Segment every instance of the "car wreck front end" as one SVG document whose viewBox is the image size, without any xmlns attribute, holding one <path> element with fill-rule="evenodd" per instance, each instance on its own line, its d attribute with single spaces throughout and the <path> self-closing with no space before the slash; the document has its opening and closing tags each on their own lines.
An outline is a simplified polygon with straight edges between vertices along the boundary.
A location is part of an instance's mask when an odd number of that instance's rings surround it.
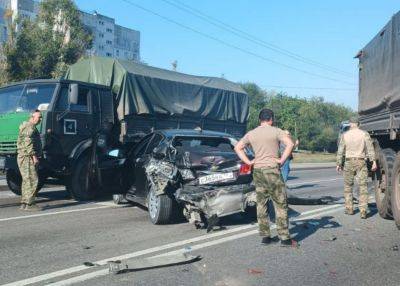
<svg viewBox="0 0 400 286">
<path fill-rule="evenodd" d="M 146 175 L 150 186 L 156 195 L 167 194 L 174 197 L 183 210 L 184 215 L 189 221 L 197 226 L 208 223 L 212 217 L 214 221 L 221 217 L 245 211 L 247 207 L 255 205 L 255 189 L 252 183 L 252 170 L 250 166 L 243 164 L 237 156 L 233 149 L 236 142 L 233 138 L 226 136 L 210 136 L 205 133 L 193 136 L 175 134 L 173 138 L 167 140 L 153 151 L 153 157 L 145 164 Z"/>
</svg>

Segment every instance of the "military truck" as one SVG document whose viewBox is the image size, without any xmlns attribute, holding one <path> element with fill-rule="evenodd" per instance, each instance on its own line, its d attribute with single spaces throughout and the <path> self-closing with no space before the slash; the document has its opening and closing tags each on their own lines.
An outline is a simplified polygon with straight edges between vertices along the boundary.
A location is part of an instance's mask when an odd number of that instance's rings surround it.
<svg viewBox="0 0 400 286">
<path fill-rule="evenodd" d="M 382 218 L 394 218 L 398 228 L 400 228 L 400 145 L 399 141 L 400 121 L 400 13 L 396 13 L 391 19 L 378 33 L 356 56 L 359 60 L 359 111 L 361 127 L 370 133 L 373 139 L 377 157 L 378 169 L 373 176 L 373 183 L 377 207 Z"/>
<path fill-rule="evenodd" d="M 43 111 L 43 120 L 39 127 L 44 153 L 39 169 L 40 187 L 46 182 L 53 181 L 65 185 L 72 196 L 79 200 L 90 200 L 107 190 L 124 193 L 131 184 L 131 176 L 129 160 L 133 160 L 131 152 L 133 146 L 145 135 L 157 129 L 204 129 L 225 132 L 238 137 L 245 133 L 248 114 L 248 96 L 239 85 L 221 78 L 194 76 L 161 69 L 129 61 L 122 61 L 109 58 L 92 57 L 83 59 L 70 67 L 64 79 L 58 80 L 36 80 L 14 83 L 0 89 L 0 168 L 6 171 L 7 184 L 14 193 L 21 194 L 21 178 L 16 161 L 16 142 L 20 123 L 28 118 L 30 113 L 37 108 Z"/>
</svg>

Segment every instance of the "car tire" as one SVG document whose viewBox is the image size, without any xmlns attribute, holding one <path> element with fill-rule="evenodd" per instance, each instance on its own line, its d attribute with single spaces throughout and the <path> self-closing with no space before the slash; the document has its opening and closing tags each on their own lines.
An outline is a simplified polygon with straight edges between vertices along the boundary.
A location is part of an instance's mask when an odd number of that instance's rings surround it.
<svg viewBox="0 0 400 286">
<path fill-rule="evenodd" d="M 396 156 L 396 154 L 394 150 L 390 148 L 383 149 L 378 149 L 378 152 L 376 152 L 378 155 L 378 169 L 374 173 L 373 178 L 375 198 L 378 211 L 381 217 L 385 219 L 389 219 L 393 218 L 392 214 L 391 205 L 392 181 L 393 166 Z"/>
<path fill-rule="evenodd" d="M 96 190 L 89 178 L 88 172 L 89 164 L 89 156 L 86 154 L 78 158 L 78 159 L 74 166 L 72 170 L 72 174 L 70 176 L 67 181 L 67 190 L 71 195 L 75 199 L 79 201 L 85 201 L 94 199 L 97 195 Z"/>
<path fill-rule="evenodd" d="M 397 226 L 399 230 L 400 228 L 400 153 L 398 153 L 396 157 L 393 169 L 392 178 L 392 183 L 391 204 L 391 208 L 393 217 Z"/>
<path fill-rule="evenodd" d="M 160 224 L 165 224 L 170 223 L 174 214 L 173 208 L 174 204 L 174 200 L 166 194 L 156 195 L 153 188 L 150 188 L 147 183 L 148 194 L 147 197 L 147 206 L 150 219 L 152 223 L 157 225 Z"/>
<path fill-rule="evenodd" d="M 14 170 L 12 169 L 8 169 L 6 173 L 6 180 L 8 188 L 16 195 L 20 196 L 21 195 L 21 191 L 22 179 L 20 174 L 19 171 Z M 43 187 L 44 183 L 44 178 L 41 178 L 39 174 L 39 180 L 37 188 L 38 191 Z"/>
</svg>

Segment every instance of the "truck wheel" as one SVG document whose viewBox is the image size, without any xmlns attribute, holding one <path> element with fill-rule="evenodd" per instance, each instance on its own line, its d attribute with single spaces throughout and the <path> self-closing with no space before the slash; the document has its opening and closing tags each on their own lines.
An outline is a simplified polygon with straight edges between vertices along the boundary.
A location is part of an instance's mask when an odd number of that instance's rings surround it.
<svg viewBox="0 0 400 286">
<path fill-rule="evenodd" d="M 6 173 L 6 180 L 8 188 L 15 194 L 19 196 L 21 195 L 21 191 L 22 179 L 20 174 L 19 171 L 8 169 Z M 39 180 L 37 188 L 38 191 L 42 188 L 44 184 L 45 179 L 44 177 L 39 175 Z"/>
<path fill-rule="evenodd" d="M 96 195 L 96 191 L 94 187 L 92 182 L 90 182 L 88 169 L 89 169 L 89 155 L 84 155 L 77 159 L 79 160 L 75 164 L 73 170 L 72 168 L 72 173 L 67 183 L 67 189 L 73 198 L 79 201 L 83 201 L 95 199 Z"/>
<path fill-rule="evenodd" d="M 400 153 L 398 153 L 396 157 L 396 158 L 393 169 L 392 189 L 391 200 L 391 208 L 394 220 L 395 220 L 396 225 L 400 230 Z"/>
<path fill-rule="evenodd" d="M 13 193 L 17 195 L 21 195 L 21 189 L 22 179 L 20 173 L 15 170 L 9 169 L 8 169 L 6 173 L 6 180 L 8 187 Z"/>
<path fill-rule="evenodd" d="M 396 155 L 395 151 L 390 148 L 380 149 L 378 153 L 379 155 L 378 168 L 373 177 L 375 197 L 376 203 L 379 213 L 382 218 L 388 219 L 392 218 L 391 203 L 392 181 L 392 177 L 393 167 Z"/>
<path fill-rule="evenodd" d="M 169 196 L 165 194 L 157 196 L 152 188 L 146 187 L 149 189 L 147 199 L 147 205 L 150 219 L 153 224 L 166 224 L 170 222 L 172 218 L 173 214 L 173 209 L 174 201 Z"/>
</svg>

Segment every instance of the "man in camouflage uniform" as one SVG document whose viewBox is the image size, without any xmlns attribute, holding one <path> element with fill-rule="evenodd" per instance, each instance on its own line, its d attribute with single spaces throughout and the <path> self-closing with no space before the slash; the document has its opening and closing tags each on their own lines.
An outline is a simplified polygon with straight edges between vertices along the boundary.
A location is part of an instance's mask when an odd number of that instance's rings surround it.
<svg viewBox="0 0 400 286">
<path fill-rule="evenodd" d="M 279 168 L 286 160 L 290 155 L 294 145 L 289 136 L 282 130 L 272 126 L 274 115 L 272 110 L 268 109 L 262 109 L 259 115 L 260 126 L 250 131 L 239 141 L 235 147 L 236 152 L 242 161 L 246 164 L 254 166 L 253 177 L 256 186 L 257 206 L 257 217 L 259 226 L 259 230 L 263 244 L 268 244 L 272 242 L 267 211 L 267 206 L 269 199 L 272 199 L 275 208 L 277 232 L 283 246 L 291 246 L 291 241 L 288 226 L 288 212 L 287 197 L 283 180 Z M 247 146 L 251 146 L 255 156 L 254 160 L 250 161 L 243 149 Z M 280 142 L 286 146 L 280 158 L 278 156 Z"/>
<path fill-rule="evenodd" d="M 21 188 L 22 192 L 21 205 L 21 210 L 34 211 L 38 211 L 42 209 L 35 204 L 35 197 L 37 193 L 38 179 L 38 174 L 37 169 L 42 152 L 42 148 L 41 144 L 40 135 L 36 127 L 40 122 L 42 117 L 40 111 L 36 110 L 31 116 L 29 120 L 22 123 L 19 128 L 19 134 L 17 142 L 17 160 L 22 179 L 22 184 Z"/>
<path fill-rule="evenodd" d="M 375 159 L 375 154 L 371 138 L 368 133 L 358 128 L 359 122 L 357 117 L 352 117 L 350 120 L 350 129 L 344 133 L 341 136 L 338 148 L 337 157 L 337 166 L 336 168 L 338 172 L 343 169 L 344 173 L 344 187 L 345 209 L 345 214 L 354 215 L 353 204 L 353 190 L 354 180 L 356 177 L 359 187 L 359 205 L 360 215 L 362 219 L 366 219 L 368 212 L 368 191 L 367 187 L 368 171 L 366 161 L 367 157 L 372 163 L 371 171 L 375 171 L 377 167 Z M 344 158 L 344 168 L 342 167 Z"/>
</svg>

